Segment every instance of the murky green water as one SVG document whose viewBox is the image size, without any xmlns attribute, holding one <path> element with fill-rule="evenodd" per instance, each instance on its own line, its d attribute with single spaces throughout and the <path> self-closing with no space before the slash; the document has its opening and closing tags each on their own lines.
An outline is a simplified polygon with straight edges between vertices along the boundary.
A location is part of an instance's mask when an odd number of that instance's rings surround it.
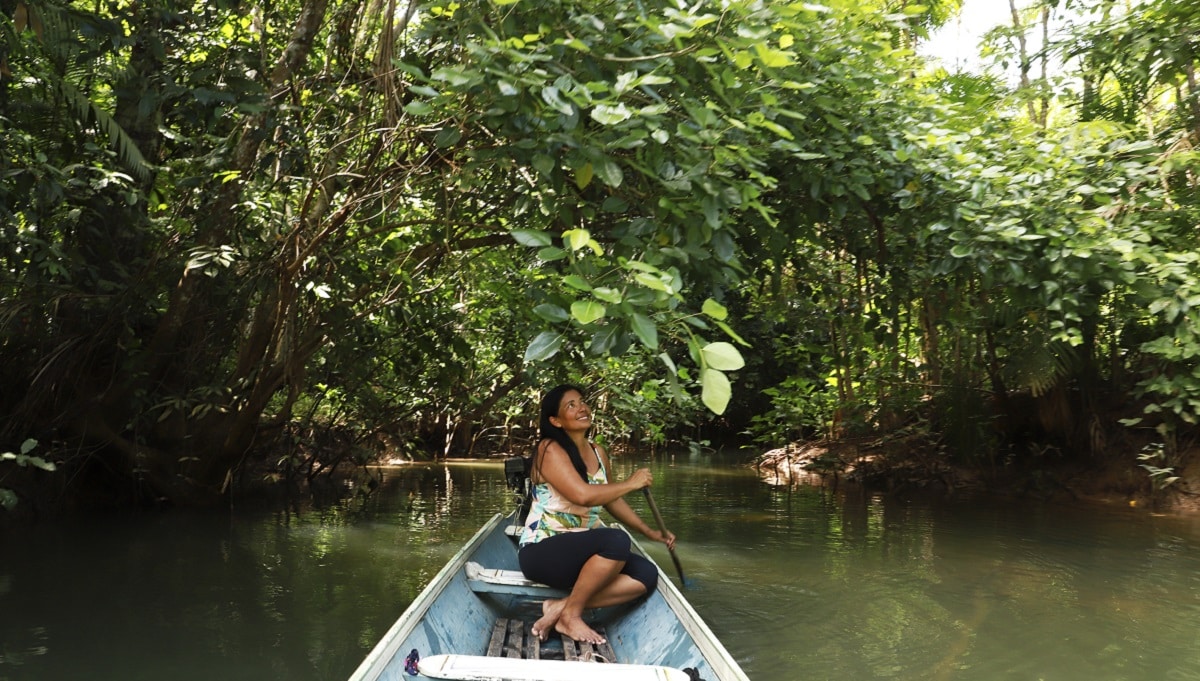
<svg viewBox="0 0 1200 681">
<path fill-rule="evenodd" d="M 1076 508 L 1029 503 L 929 502 L 825 493 L 818 489 L 771 487 L 751 472 L 713 460 L 658 459 L 654 497 L 680 542 L 677 551 L 690 585 L 685 594 L 755 681 L 882 679 L 913 680 L 1178 680 L 1200 678 L 1200 521 L 1159 517 L 1128 509 Z M 296 512 L 110 517 L 47 525 L 0 537 L 0 681 L 235 680 L 344 680 L 428 579 L 507 498 L 498 464 L 391 469 L 377 493 L 327 509 Z M 651 551 L 668 572 L 674 572 L 667 553 L 652 546 Z M 617 461 L 619 473 L 649 462 Z"/>
</svg>

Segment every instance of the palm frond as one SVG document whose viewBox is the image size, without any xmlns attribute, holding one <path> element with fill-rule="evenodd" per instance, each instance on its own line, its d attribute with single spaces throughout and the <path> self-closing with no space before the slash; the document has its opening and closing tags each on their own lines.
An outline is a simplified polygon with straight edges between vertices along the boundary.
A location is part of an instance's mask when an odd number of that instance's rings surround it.
<svg viewBox="0 0 1200 681">
<path fill-rule="evenodd" d="M 107 136 L 112 147 L 116 150 L 121 161 L 140 180 L 148 180 L 153 172 L 151 167 L 130 135 L 117 123 L 115 119 L 67 80 L 62 80 L 57 84 L 67 103 L 75 107 L 78 117 L 83 121 L 94 120 L 98 128 Z"/>
<path fill-rule="evenodd" d="M 1013 385 L 1028 389 L 1033 396 L 1040 396 L 1047 393 L 1061 382 L 1078 372 L 1082 365 L 1082 358 L 1075 347 L 1061 341 L 1051 341 L 1046 343 L 1036 342 L 1022 352 L 1012 355 L 1004 371 L 1011 377 Z"/>
<path fill-rule="evenodd" d="M 19 5 L 23 10 L 22 23 L 7 21 L 0 23 L 0 30 L 9 40 L 10 50 L 14 55 L 20 54 L 24 63 L 32 62 L 21 48 L 23 44 L 22 33 L 25 29 L 31 30 L 47 56 L 56 67 L 40 69 L 35 75 L 57 93 L 85 126 L 91 122 L 98 133 L 106 137 L 123 165 L 140 180 L 145 181 L 151 177 L 153 170 L 134 140 L 104 108 L 79 89 L 74 83 L 89 76 L 93 69 L 84 59 L 79 58 L 84 51 L 80 41 L 102 33 L 100 19 L 51 2 L 26 2 Z"/>
</svg>

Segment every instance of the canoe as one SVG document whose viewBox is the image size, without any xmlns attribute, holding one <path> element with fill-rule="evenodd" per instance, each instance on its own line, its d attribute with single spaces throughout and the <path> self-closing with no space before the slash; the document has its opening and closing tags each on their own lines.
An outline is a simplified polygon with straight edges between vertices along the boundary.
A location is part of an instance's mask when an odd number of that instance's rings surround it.
<svg viewBox="0 0 1200 681">
<path fill-rule="evenodd" d="M 530 633 L 530 625 L 541 615 L 540 603 L 547 598 L 564 596 L 565 592 L 528 581 L 518 569 L 515 515 L 495 514 L 442 569 L 385 634 L 352 675 L 349 681 L 403 681 L 426 679 L 468 679 L 476 681 L 650 681 L 748 681 L 748 677 L 660 567 L 656 592 L 630 603 L 585 612 L 585 621 L 609 640 L 604 646 L 585 645 L 553 633 L 544 643 Z M 645 553 L 635 540 L 635 550 Z"/>
</svg>

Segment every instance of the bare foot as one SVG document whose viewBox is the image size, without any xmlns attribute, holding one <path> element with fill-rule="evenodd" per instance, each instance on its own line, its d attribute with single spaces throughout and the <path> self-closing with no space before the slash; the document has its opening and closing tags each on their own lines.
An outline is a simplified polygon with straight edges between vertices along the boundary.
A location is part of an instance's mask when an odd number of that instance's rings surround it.
<svg viewBox="0 0 1200 681">
<path fill-rule="evenodd" d="M 531 628 L 533 634 L 543 641 L 547 640 L 550 632 L 556 625 L 560 617 L 564 604 L 564 599 L 548 599 L 542 602 L 542 606 L 543 616 L 534 623 Z"/>
<path fill-rule="evenodd" d="M 559 633 L 577 641 L 595 644 L 604 644 L 607 640 L 592 629 L 578 616 L 561 615 L 561 613 L 554 627 Z"/>
</svg>

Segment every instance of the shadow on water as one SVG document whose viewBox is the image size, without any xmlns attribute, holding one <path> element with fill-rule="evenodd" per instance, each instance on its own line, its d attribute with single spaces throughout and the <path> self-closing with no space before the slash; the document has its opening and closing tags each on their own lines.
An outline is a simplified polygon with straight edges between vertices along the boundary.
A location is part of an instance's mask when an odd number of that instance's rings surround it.
<svg viewBox="0 0 1200 681">
<path fill-rule="evenodd" d="M 766 484 L 755 472 L 721 455 L 621 457 L 613 465 L 622 477 L 643 464 L 655 468 L 654 496 L 668 526 L 679 537 L 678 554 L 689 580 L 686 595 L 755 681 L 810 679 L 1188 679 L 1200 677 L 1200 526 L 1188 519 L 1158 518 L 1125 509 L 1055 506 L 1017 502 L 949 502 Z M 277 512 L 109 517 L 38 527 L 0 537 L 0 681 L 75 679 L 335 680 L 345 678 L 436 571 L 487 518 L 509 502 L 499 462 L 384 468 L 372 495 L 352 495 L 332 506 Z M 676 579 L 666 548 L 646 545 L 671 579 Z M 628 500 L 653 523 L 640 494 Z"/>
</svg>

